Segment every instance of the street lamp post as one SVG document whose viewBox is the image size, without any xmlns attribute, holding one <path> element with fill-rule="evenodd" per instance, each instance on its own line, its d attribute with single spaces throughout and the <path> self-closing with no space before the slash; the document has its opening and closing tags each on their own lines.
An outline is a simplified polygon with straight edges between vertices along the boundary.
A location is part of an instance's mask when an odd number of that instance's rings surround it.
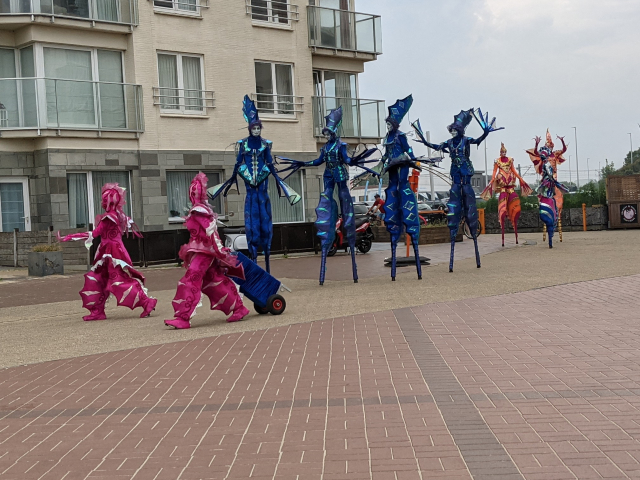
<svg viewBox="0 0 640 480">
<path fill-rule="evenodd" d="M 628 134 L 630 138 L 630 149 L 631 147 L 630 154 L 630 162 L 632 165 L 633 161 L 633 150 L 632 139 L 632 135 L 633 134 L 629 133 Z"/>
<path fill-rule="evenodd" d="M 588 183 L 590 183 L 590 179 L 589 162 L 589 156 L 587 159 L 587 171 L 588 179 Z"/>
<path fill-rule="evenodd" d="M 578 151 L 577 132 L 577 128 L 575 127 L 571 127 L 574 129 L 575 141 L 576 167 L 576 184 L 578 189 L 580 188 L 579 175 L 579 170 Z"/>
<path fill-rule="evenodd" d="M 569 183 L 572 183 L 572 179 L 571 164 L 571 155 L 568 155 L 569 159 L 568 163 L 569 171 L 569 176 L 570 178 Z"/>
</svg>

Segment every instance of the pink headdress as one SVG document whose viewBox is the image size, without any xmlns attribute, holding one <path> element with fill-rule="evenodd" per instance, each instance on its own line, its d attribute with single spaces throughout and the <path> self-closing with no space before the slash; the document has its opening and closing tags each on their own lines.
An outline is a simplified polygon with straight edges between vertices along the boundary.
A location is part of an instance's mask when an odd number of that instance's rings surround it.
<svg viewBox="0 0 640 480">
<path fill-rule="evenodd" d="M 203 172 L 199 172 L 194 178 L 191 183 L 189 190 L 189 194 L 190 200 L 193 206 L 200 204 L 207 205 L 207 185 L 208 181 L 207 177 Z"/>
<path fill-rule="evenodd" d="M 137 236 L 141 236 L 136 225 L 127 216 L 124 211 L 124 207 L 126 200 L 126 190 L 117 183 L 107 183 L 102 188 L 101 194 L 102 198 L 102 207 L 105 211 L 107 215 L 115 216 L 120 227 L 123 233 L 125 232 L 128 234 L 130 230 Z"/>
</svg>

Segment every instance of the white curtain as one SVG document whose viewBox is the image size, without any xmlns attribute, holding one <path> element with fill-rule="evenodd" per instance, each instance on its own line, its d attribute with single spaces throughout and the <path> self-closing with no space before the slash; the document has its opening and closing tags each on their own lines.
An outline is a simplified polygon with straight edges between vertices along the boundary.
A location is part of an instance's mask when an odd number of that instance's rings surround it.
<svg viewBox="0 0 640 480">
<path fill-rule="evenodd" d="M 356 136 L 358 124 L 356 99 L 355 79 L 355 75 L 336 71 L 335 75 L 337 104 L 343 108 L 343 114 L 342 131 L 344 136 Z"/>
<path fill-rule="evenodd" d="M 201 67 L 201 61 L 199 57 L 182 56 L 183 79 L 185 103 L 186 110 L 201 111 L 203 107 L 203 101 Z"/>
<path fill-rule="evenodd" d="M 0 104 L 4 105 L 4 110 L 0 112 L 0 127 L 15 127 L 19 126 L 19 120 L 18 99 L 16 74 L 15 57 L 15 53 L 13 49 L 4 49 L 0 48 Z"/>
<path fill-rule="evenodd" d="M 124 86 L 115 84 L 98 84 L 100 103 L 100 111 L 102 126 L 108 128 L 126 128 L 126 114 L 125 109 Z M 112 82 L 123 83 L 122 60 L 121 53 L 116 51 L 98 50 L 98 68 L 99 80 L 102 82 Z"/>
<path fill-rule="evenodd" d="M 293 96 L 292 73 L 292 69 L 291 65 L 276 64 L 275 67 L 277 99 L 278 105 L 278 113 L 288 114 L 289 113 L 293 113 L 294 108 L 292 94 Z"/>
<path fill-rule="evenodd" d="M 22 126 L 27 127 L 33 127 L 38 125 L 38 117 L 36 97 L 36 80 L 32 78 L 35 77 L 35 66 L 33 45 L 20 50 L 20 58 L 22 97 L 22 112 L 23 110 Z"/>
<path fill-rule="evenodd" d="M 88 200 L 87 173 L 71 173 L 67 175 L 68 198 L 69 214 L 69 228 L 87 228 L 89 221 Z"/>
<path fill-rule="evenodd" d="M 161 108 L 166 109 L 179 109 L 179 95 L 178 88 L 177 65 L 177 57 L 174 55 L 158 54 L 159 87 Z"/>
<path fill-rule="evenodd" d="M 95 214 L 103 213 L 101 205 L 101 193 L 103 185 L 107 183 L 118 183 L 119 186 L 126 189 L 126 203 L 124 209 L 126 215 L 131 216 L 131 199 L 129 179 L 129 172 L 125 171 L 92 171 L 93 195 Z"/>
<path fill-rule="evenodd" d="M 52 126 L 96 126 L 95 107 L 95 99 L 94 86 L 92 82 L 91 53 L 87 51 L 53 48 L 44 48 L 44 61 L 46 81 L 47 109 L 48 123 Z"/>
<path fill-rule="evenodd" d="M 118 15 L 118 0 L 96 0 L 97 18 L 101 20 L 117 22 L 119 20 Z"/>
<path fill-rule="evenodd" d="M 0 183 L 0 205 L 1 207 L 0 216 L 2 220 L 2 232 L 10 232 L 17 228 L 21 231 L 25 231 L 24 204 L 23 183 Z"/>
<path fill-rule="evenodd" d="M 281 223 L 300 222 L 304 221 L 304 217 L 303 202 L 301 201 L 292 207 L 286 197 L 279 197 L 275 179 L 269 177 L 268 191 L 271 202 L 273 223 Z M 304 195 L 302 184 L 303 173 L 299 171 L 288 178 L 285 182 L 296 192 L 303 197 Z"/>
<path fill-rule="evenodd" d="M 189 188 L 193 178 L 197 175 L 198 171 L 166 171 L 167 185 L 167 190 L 169 217 L 182 217 L 186 215 L 191 207 L 189 196 Z M 219 172 L 204 172 L 208 177 L 207 189 L 221 183 L 221 176 Z M 211 206 L 216 213 L 220 215 L 224 213 L 222 207 L 222 199 L 220 195 L 214 202 L 210 202 Z"/>
</svg>

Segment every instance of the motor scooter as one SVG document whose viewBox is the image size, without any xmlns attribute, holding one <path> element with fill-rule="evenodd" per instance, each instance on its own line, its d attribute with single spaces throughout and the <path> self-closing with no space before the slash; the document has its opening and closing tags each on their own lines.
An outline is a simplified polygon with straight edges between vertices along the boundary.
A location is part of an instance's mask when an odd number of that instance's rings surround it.
<svg viewBox="0 0 640 480">
<path fill-rule="evenodd" d="M 371 250 L 374 236 L 371 226 L 371 221 L 372 215 L 370 213 L 365 217 L 355 217 L 356 229 L 356 248 L 360 253 L 365 254 Z M 343 220 L 341 214 L 336 223 L 336 229 L 334 242 L 327 254 L 329 256 L 334 256 L 338 250 L 344 248 L 345 252 L 347 251 L 349 246 L 346 237 L 346 233 L 342 227 L 343 225 Z"/>
</svg>

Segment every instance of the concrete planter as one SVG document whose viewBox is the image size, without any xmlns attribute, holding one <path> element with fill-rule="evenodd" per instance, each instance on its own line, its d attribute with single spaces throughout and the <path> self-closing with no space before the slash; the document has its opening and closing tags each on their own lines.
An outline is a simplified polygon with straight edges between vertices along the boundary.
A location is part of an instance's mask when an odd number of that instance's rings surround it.
<svg viewBox="0 0 640 480">
<path fill-rule="evenodd" d="M 421 228 L 420 233 L 419 244 L 422 245 L 428 244 L 449 243 L 450 237 L 449 228 L 446 226 L 440 226 L 438 227 L 431 227 Z M 379 242 L 390 242 L 390 237 L 388 232 L 385 227 L 372 227 L 374 235 L 374 241 Z M 461 230 L 455 240 L 459 242 L 463 240 L 463 235 Z M 403 235 L 400 242 L 404 243 L 406 237 Z"/>
<path fill-rule="evenodd" d="M 63 251 L 56 251 L 54 252 L 28 252 L 28 272 L 29 276 L 35 276 L 42 277 L 57 274 L 64 274 Z"/>
</svg>

